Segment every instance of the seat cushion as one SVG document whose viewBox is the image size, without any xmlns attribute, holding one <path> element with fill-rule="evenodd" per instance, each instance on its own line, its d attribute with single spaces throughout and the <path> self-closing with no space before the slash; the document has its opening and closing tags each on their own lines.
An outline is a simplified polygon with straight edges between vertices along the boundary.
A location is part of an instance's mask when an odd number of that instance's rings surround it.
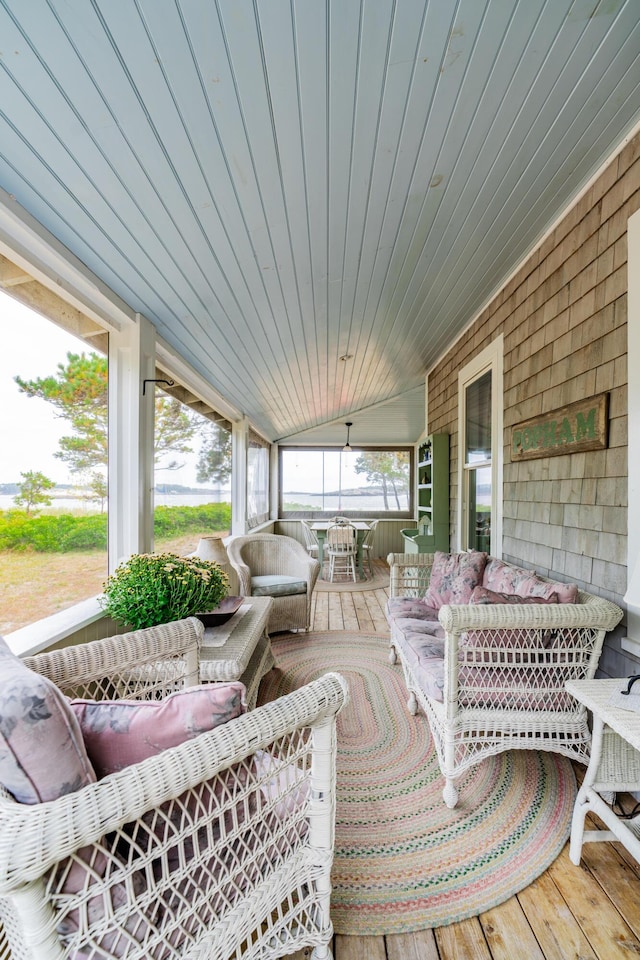
<svg viewBox="0 0 640 960">
<path fill-rule="evenodd" d="M 396 618 L 394 621 L 394 636 L 400 632 L 406 636 L 425 636 L 436 637 L 444 640 L 445 634 L 444 628 L 438 620 L 432 621 L 412 619 L 413 618 Z"/>
<path fill-rule="evenodd" d="M 97 780 L 86 750 L 78 722 L 66 698 L 52 681 L 27 667 L 22 660 L 13 654 L 4 640 L 0 637 L 0 782 L 20 803 L 31 804 L 54 800 Z"/>
<path fill-rule="evenodd" d="M 251 590 L 252 596 L 264 596 L 279 597 L 303 594 L 307 593 L 307 582 L 295 577 L 283 575 L 264 575 L 251 578 Z"/>
<path fill-rule="evenodd" d="M 424 599 L 413 597 L 391 597 L 387 599 L 386 608 L 386 614 L 389 621 L 399 618 L 410 618 L 418 620 L 431 621 L 438 621 L 438 611 L 432 607 L 428 605 Z"/>
<path fill-rule="evenodd" d="M 427 696 L 439 702 L 443 702 L 444 676 L 444 639 L 412 633 L 406 633 L 397 639 L 399 647 L 404 658 L 407 662 L 418 686 Z"/>
</svg>

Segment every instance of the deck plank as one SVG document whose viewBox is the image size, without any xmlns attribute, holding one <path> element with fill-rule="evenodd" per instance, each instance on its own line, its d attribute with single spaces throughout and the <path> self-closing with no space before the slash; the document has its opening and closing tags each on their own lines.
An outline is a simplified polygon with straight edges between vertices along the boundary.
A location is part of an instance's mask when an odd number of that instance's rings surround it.
<svg viewBox="0 0 640 960">
<path fill-rule="evenodd" d="M 433 930 L 429 929 L 412 933 L 389 935 L 385 938 L 387 951 L 387 960 L 439 960 L 439 954 Z"/>
<path fill-rule="evenodd" d="M 640 942 L 612 902 L 605 896 L 599 883 L 584 864 L 577 868 L 569 859 L 567 846 L 549 869 L 549 873 L 582 929 L 596 955 L 603 960 L 629 960 L 630 955 L 640 955 Z M 600 844 L 594 844 L 595 849 Z"/>
<path fill-rule="evenodd" d="M 312 602 L 313 606 L 311 623 L 314 630 L 319 631 L 325 631 L 329 629 L 329 617 L 328 594 L 319 592 L 314 592 Z"/>
<path fill-rule="evenodd" d="M 366 592 L 352 593 L 360 631 L 370 633 L 375 633 L 373 621 L 370 615 L 366 599 Z"/>
<path fill-rule="evenodd" d="M 344 630 L 344 625 L 341 600 L 339 592 L 330 592 L 326 595 L 328 596 L 329 624 L 328 630 Z"/>
<path fill-rule="evenodd" d="M 388 623 L 385 616 L 384 611 L 381 607 L 375 592 L 367 592 L 363 594 L 372 622 L 374 631 L 388 633 L 389 629 Z"/>
<path fill-rule="evenodd" d="M 637 873 L 620 855 L 616 847 L 623 849 L 622 845 L 598 842 L 582 844 L 582 861 L 599 883 L 605 895 L 609 898 L 623 917 L 636 936 L 640 939 L 640 879 Z"/>
<path fill-rule="evenodd" d="M 598 960 L 577 921 L 549 874 L 546 872 L 517 895 L 529 923 L 542 950 L 545 960 Z"/>
<path fill-rule="evenodd" d="M 449 960 L 491 960 L 491 954 L 478 918 L 471 918 L 435 930 L 435 937 L 441 958 Z M 509 959 L 515 960 L 515 957 Z"/>
<path fill-rule="evenodd" d="M 343 621 L 345 630 L 352 630 L 356 631 L 359 630 L 357 613 L 355 607 L 352 593 L 342 593 L 337 596 L 339 596 L 341 604 Z"/>
<path fill-rule="evenodd" d="M 387 960 L 384 937 L 362 936 L 346 936 L 337 934 L 334 939 L 335 947 L 335 960 L 371 960 Z"/>
<path fill-rule="evenodd" d="M 493 960 L 512 960 L 516 957 L 525 957 L 529 960 L 544 960 L 544 954 L 540 948 L 522 907 L 515 896 L 505 902 L 480 915 L 479 919 Z"/>
</svg>

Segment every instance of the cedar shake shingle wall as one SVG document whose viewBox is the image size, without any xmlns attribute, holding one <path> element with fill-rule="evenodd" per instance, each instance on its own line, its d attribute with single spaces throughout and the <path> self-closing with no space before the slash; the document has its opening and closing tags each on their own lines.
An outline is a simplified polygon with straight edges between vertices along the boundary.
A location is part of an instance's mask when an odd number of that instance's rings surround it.
<svg viewBox="0 0 640 960">
<path fill-rule="evenodd" d="M 627 373 L 626 346 L 627 300 L 627 220 L 640 206 L 640 134 L 623 150 L 430 374 L 428 384 L 429 432 L 451 434 L 451 527 L 454 544 L 457 518 L 457 372 L 500 333 L 504 335 L 504 392 L 503 557 L 546 575 L 573 582 L 624 605 L 622 598 L 626 588 L 627 520 Z M 510 449 L 511 429 L 516 423 L 603 392 L 609 392 L 609 444 L 607 450 L 511 462 Z M 621 652 L 618 636 L 624 634 L 624 628 L 609 640 L 601 664 L 602 672 L 614 676 L 637 671 L 638 663 Z"/>
</svg>

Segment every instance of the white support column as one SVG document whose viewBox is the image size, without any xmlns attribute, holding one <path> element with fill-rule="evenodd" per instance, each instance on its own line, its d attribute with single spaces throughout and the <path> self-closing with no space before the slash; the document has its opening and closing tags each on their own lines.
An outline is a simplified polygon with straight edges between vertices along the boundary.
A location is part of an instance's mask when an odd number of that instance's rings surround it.
<svg viewBox="0 0 640 960">
<path fill-rule="evenodd" d="M 272 444 L 270 448 L 269 483 L 269 493 L 270 519 L 275 520 L 279 519 L 279 449 L 278 444 Z"/>
<path fill-rule="evenodd" d="M 246 522 L 247 510 L 247 456 L 249 425 L 247 419 L 243 417 L 243 419 L 233 423 L 232 436 L 232 482 L 231 486 L 232 498 L 232 528 L 231 532 L 233 536 L 241 536 L 247 532 Z"/>
<path fill-rule="evenodd" d="M 118 506 L 109 512 L 109 571 L 113 571 L 119 562 L 134 553 L 149 552 L 153 547 L 154 430 L 154 384 L 148 382 L 143 396 L 143 381 L 155 378 L 155 328 L 147 319 L 138 314 L 135 323 L 109 337 L 109 501 Z"/>
</svg>

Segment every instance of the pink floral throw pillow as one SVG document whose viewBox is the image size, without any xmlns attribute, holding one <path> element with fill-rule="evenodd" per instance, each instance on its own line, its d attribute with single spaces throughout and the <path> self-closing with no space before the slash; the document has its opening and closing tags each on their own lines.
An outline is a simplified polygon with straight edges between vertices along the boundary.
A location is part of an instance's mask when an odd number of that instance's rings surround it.
<svg viewBox="0 0 640 960">
<path fill-rule="evenodd" d="M 550 582 L 544 581 L 536 577 L 531 577 L 526 581 L 522 582 L 519 586 L 516 592 L 521 596 L 528 599 L 537 598 L 547 599 L 551 596 L 557 596 L 556 602 L 561 604 L 570 603 L 576 603 L 578 596 L 578 588 L 576 584 L 571 584 L 560 582 Z"/>
<path fill-rule="evenodd" d="M 95 781 L 96 777 L 86 751 L 79 725 L 65 697 L 52 681 L 27 667 L 9 648 L 4 639 L 0 638 L 0 782 L 18 802 L 30 804 L 54 800 Z"/>
<path fill-rule="evenodd" d="M 444 604 L 469 604 L 473 588 L 481 584 L 488 554 L 478 551 L 472 551 L 452 554 L 436 551 L 428 590 L 425 596 L 426 603 L 438 611 Z"/>
<path fill-rule="evenodd" d="M 558 595 L 554 591 L 549 592 L 547 596 L 534 596 L 532 595 L 522 596 L 518 594 L 508 594 L 495 592 L 483 586 L 479 586 L 473 589 L 470 602 L 474 604 L 510 604 L 515 605 L 540 604 L 551 604 L 559 602 Z"/>
<path fill-rule="evenodd" d="M 73 700 L 70 705 L 79 722 L 88 754 L 99 778 L 123 769 L 221 725 L 245 712 L 245 687 L 239 680 L 227 683 L 206 684 L 185 689 L 172 694 L 161 701 L 135 701 L 125 700 L 105 701 Z"/>
<path fill-rule="evenodd" d="M 492 558 L 487 562 L 483 577 L 482 585 L 496 593 L 515 594 L 519 592 L 520 585 L 535 576 L 536 572 L 508 564 L 497 558 Z"/>
</svg>

